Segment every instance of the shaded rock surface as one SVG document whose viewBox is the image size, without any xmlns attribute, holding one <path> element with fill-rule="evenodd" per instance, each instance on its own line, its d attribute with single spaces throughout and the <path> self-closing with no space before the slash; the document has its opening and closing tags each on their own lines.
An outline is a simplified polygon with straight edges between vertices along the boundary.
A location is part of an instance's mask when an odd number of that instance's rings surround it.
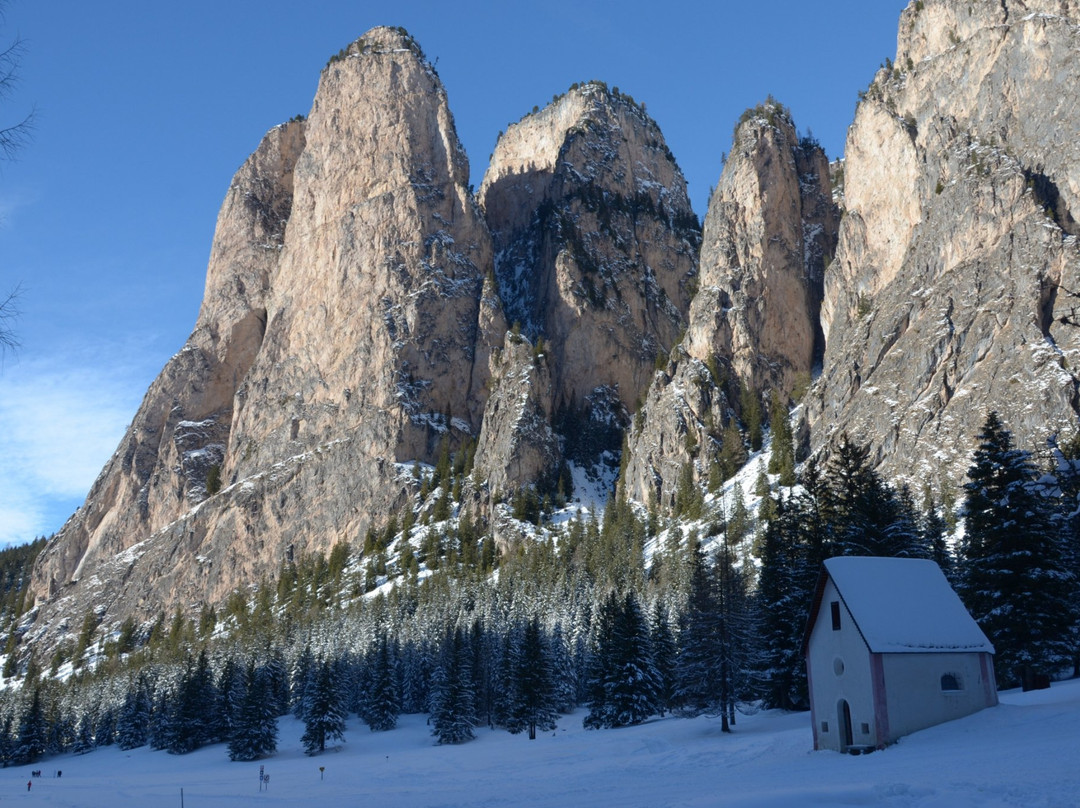
<svg viewBox="0 0 1080 808">
<path fill-rule="evenodd" d="M 682 332 L 695 278 L 700 231 L 687 195 L 685 181 L 655 122 L 634 101 L 598 83 L 587 83 L 570 90 L 546 108 L 523 118 L 500 137 L 479 193 L 495 243 L 495 268 L 508 322 L 518 322 L 528 339 L 543 338 L 551 358 L 554 410 L 581 410 L 592 391 L 602 386 L 616 390 L 624 408 L 632 412 L 650 380 L 656 356 L 669 350 Z"/>
<path fill-rule="evenodd" d="M 525 339 L 508 332 L 502 349 L 491 356 L 491 388 L 475 455 L 473 478 L 484 482 L 491 493 L 509 492 L 540 481 L 550 485 L 558 474 L 563 455 L 561 442 L 552 427 L 552 385 L 548 357 Z"/>
</svg>

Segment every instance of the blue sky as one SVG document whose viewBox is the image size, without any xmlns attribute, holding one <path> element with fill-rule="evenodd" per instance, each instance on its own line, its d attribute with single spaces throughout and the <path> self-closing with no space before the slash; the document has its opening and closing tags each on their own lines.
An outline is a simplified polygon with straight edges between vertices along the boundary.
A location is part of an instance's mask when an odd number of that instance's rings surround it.
<svg viewBox="0 0 1080 808">
<path fill-rule="evenodd" d="M 881 62 L 894 56 L 897 21 L 905 0 L 761 0 L 756 3 L 696 0 L 534 3 L 324 0 L 305 4 L 280 0 L 202 0 L 165 4 L 133 0 L 8 0 L 0 41 L 25 40 L 20 83 L 13 96 L 0 100 L 0 126 L 36 107 L 36 134 L 16 162 L 0 164 L 0 295 L 21 284 L 20 350 L 0 365 L 0 545 L 52 534 L 81 503 L 93 480 L 115 448 L 152 378 L 185 341 L 198 312 L 216 215 L 232 175 L 270 127 L 310 108 L 321 69 L 331 55 L 375 25 L 403 25 L 418 40 L 442 77 L 477 187 L 500 129 L 577 81 L 598 77 L 647 104 L 686 175 L 698 215 L 719 175 L 738 115 L 771 94 L 790 107 L 800 131 L 812 130 L 832 157 L 840 156 L 857 97 Z"/>
</svg>

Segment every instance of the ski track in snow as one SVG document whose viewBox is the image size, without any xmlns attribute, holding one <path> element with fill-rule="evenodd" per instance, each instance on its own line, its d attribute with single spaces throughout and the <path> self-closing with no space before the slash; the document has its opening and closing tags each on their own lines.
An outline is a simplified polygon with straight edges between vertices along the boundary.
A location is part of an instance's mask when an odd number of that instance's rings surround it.
<svg viewBox="0 0 1080 808">
<path fill-rule="evenodd" d="M 721 734 L 718 718 L 659 718 L 637 727 L 596 731 L 582 730 L 583 711 L 561 718 L 558 729 L 533 741 L 498 730 L 477 729 L 477 740 L 458 746 L 435 746 L 424 716 L 401 716 L 397 730 L 373 734 L 355 716 L 349 719 L 344 745 L 315 758 L 301 753 L 302 724 L 291 718 L 281 718 L 278 754 L 256 763 L 230 763 L 223 743 L 179 757 L 144 747 L 126 752 L 110 746 L 82 756 L 64 755 L 0 771 L 0 801 L 53 806 L 132 808 L 181 805 L 181 788 L 185 808 L 370 805 L 475 808 L 498 806 L 593 806 L 600 808 L 719 806 L 774 808 L 797 806 L 873 806 L 933 808 L 1066 808 L 1080 805 L 1080 777 L 1076 767 L 1080 719 L 1080 681 L 1056 682 L 1051 690 L 1024 694 L 1012 690 L 1001 694 L 1001 706 L 908 736 L 885 750 L 857 757 L 827 751 L 813 752 L 808 713 L 739 715 L 733 734 Z M 259 765 L 270 775 L 268 790 L 259 792 Z M 31 769 L 43 770 L 29 794 L 25 789 Z"/>
</svg>

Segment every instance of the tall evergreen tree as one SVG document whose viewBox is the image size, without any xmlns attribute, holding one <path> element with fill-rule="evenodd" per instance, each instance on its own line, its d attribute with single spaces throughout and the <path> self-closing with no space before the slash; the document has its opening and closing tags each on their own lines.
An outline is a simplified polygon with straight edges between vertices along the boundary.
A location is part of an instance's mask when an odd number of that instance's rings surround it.
<svg viewBox="0 0 1080 808">
<path fill-rule="evenodd" d="M 1071 660 L 1072 600 L 1076 581 L 1065 563 L 1060 539 L 1052 527 L 1050 503 L 1035 488 L 1036 473 L 1027 453 L 1013 448 L 1012 438 L 995 411 L 990 413 L 982 428 L 966 484 L 965 531 L 961 546 L 962 566 L 959 591 L 967 607 L 995 647 L 995 669 L 999 686 L 1015 686 L 1032 673 L 1054 673 Z"/>
<path fill-rule="evenodd" d="M 370 675 L 363 702 L 363 718 L 372 731 L 386 731 L 394 728 L 401 710 L 400 697 L 398 691 L 395 661 L 392 656 L 391 647 L 386 637 L 382 636 L 373 650 L 368 668 Z"/>
<path fill-rule="evenodd" d="M 128 750 L 140 747 L 147 744 L 149 740 L 149 727 L 152 704 L 151 694 L 145 676 L 140 677 L 130 684 L 118 716 L 117 727 L 117 743 L 121 749 Z"/>
<path fill-rule="evenodd" d="M 301 740 L 306 754 L 314 755 L 325 751 L 326 743 L 333 740 L 344 740 L 344 734 L 346 719 L 342 696 L 339 691 L 335 666 L 331 661 L 325 659 L 315 664 L 316 674 L 312 684 L 305 688 L 303 712 L 305 727 Z"/>
<path fill-rule="evenodd" d="M 72 746 L 71 750 L 74 754 L 79 755 L 85 754 L 93 750 L 95 746 L 93 727 L 94 722 L 93 717 L 89 712 L 85 712 L 79 719 L 75 742 Z"/>
<path fill-rule="evenodd" d="M 928 550 L 930 559 L 934 561 L 941 569 L 949 582 L 955 586 L 957 573 L 955 557 L 948 541 L 946 522 L 940 511 L 940 507 L 931 493 L 927 492 L 924 498 L 923 514 L 919 526 L 922 538 L 921 543 Z"/>
<path fill-rule="evenodd" d="M 779 484 L 788 488 L 796 483 L 794 443 L 787 406 L 775 389 L 770 396 L 770 420 L 771 450 L 768 468 L 769 473 L 779 475 Z"/>
<path fill-rule="evenodd" d="M 512 674 L 511 681 L 512 695 L 510 699 L 507 718 L 507 729 L 514 734 L 527 730 L 529 740 L 534 740 L 538 730 L 546 732 L 555 729 L 558 714 L 555 708 L 556 691 L 554 685 L 550 654 L 537 617 L 533 617 L 524 627 L 518 644 L 513 650 L 511 666 Z"/>
<path fill-rule="evenodd" d="M 844 433 L 831 453 L 826 469 L 823 492 L 825 500 L 822 504 L 825 517 L 830 523 L 835 553 L 842 555 L 862 555 L 867 556 L 892 555 L 893 547 L 889 540 L 888 531 L 898 512 L 892 491 L 871 466 L 869 460 L 870 446 L 855 443 Z"/>
<path fill-rule="evenodd" d="M 610 728 L 640 723 L 660 710 L 660 682 L 655 666 L 647 624 L 634 593 L 629 591 L 621 601 L 613 591 L 601 607 L 596 651 L 590 673 L 590 711 L 584 720 L 586 728 Z"/>
<path fill-rule="evenodd" d="M 790 501 L 782 498 L 777 502 L 777 516 L 766 525 L 763 536 L 756 609 L 761 616 L 755 667 L 765 707 L 793 710 L 807 708 L 808 700 L 805 667 L 800 650 L 808 599 L 806 584 L 808 574 L 800 534 L 802 514 L 798 498 Z"/>
<path fill-rule="evenodd" d="M 216 738 L 227 741 L 234 737 L 240 710 L 246 693 L 245 672 L 230 655 L 226 660 L 218 677 L 216 688 L 218 703 L 216 707 L 217 719 Z"/>
<path fill-rule="evenodd" d="M 218 726 L 217 711 L 218 697 L 205 649 L 202 649 L 197 659 L 193 661 L 189 654 L 185 671 L 170 705 L 172 715 L 165 732 L 164 749 L 173 754 L 185 754 L 217 739 L 215 733 Z"/>
<path fill-rule="evenodd" d="M 303 721 L 306 702 L 306 691 L 308 687 L 314 680 L 317 671 L 317 667 L 310 643 L 306 643 L 296 659 L 290 672 L 290 697 L 293 714 Z"/>
<path fill-rule="evenodd" d="M 718 713 L 720 700 L 720 672 L 722 616 L 718 604 L 714 577 L 699 543 L 695 542 L 689 551 L 690 569 L 690 589 L 687 604 L 682 614 L 676 675 L 675 702 L 685 714 Z"/>
<path fill-rule="evenodd" d="M 1054 455 L 1055 463 L 1054 475 L 1058 485 L 1058 501 L 1055 510 L 1055 528 L 1062 540 L 1064 562 L 1073 579 L 1073 590 L 1071 616 L 1071 642 L 1073 649 L 1073 677 L 1080 677 L 1080 432 L 1058 448 Z"/>
<path fill-rule="evenodd" d="M 661 715 L 671 706 L 675 697 L 678 648 L 667 610 L 661 599 L 656 599 L 650 621 L 650 630 L 655 666 L 658 677 Z"/>
<path fill-rule="evenodd" d="M 41 687 L 35 687 L 29 700 L 20 717 L 15 745 L 14 759 L 18 763 L 26 764 L 35 762 L 45 751 L 48 737 L 48 727 L 42 697 Z"/>
<path fill-rule="evenodd" d="M 438 666 L 433 677 L 431 699 L 431 722 L 433 726 L 432 734 L 439 744 L 457 744 L 472 740 L 475 721 L 475 695 L 473 691 L 472 652 L 468 636 L 459 628 L 447 632 L 443 642 Z"/>
<path fill-rule="evenodd" d="M 234 717 L 228 748 L 229 758 L 234 761 L 251 761 L 270 755 L 276 750 L 278 729 L 273 681 L 268 671 L 262 668 L 256 668 L 252 660 L 243 675 L 243 693 Z"/>
</svg>

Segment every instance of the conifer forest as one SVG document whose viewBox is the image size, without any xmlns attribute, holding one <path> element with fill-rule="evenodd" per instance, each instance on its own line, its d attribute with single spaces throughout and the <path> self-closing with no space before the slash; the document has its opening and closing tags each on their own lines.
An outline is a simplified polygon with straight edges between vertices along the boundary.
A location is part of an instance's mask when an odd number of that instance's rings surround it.
<svg viewBox="0 0 1080 808">
<path fill-rule="evenodd" d="M 781 420 L 770 429 L 772 457 L 749 489 L 718 471 L 706 493 L 687 482 L 670 513 L 640 510 L 615 493 L 599 517 L 581 514 L 558 523 L 550 517 L 559 500 L 514 505 L 519 518 L 536 523 L 533 537 L 499 549 L 454 496 L 470 471 L 467 449 L 423 470 L 425 488 L 445 492 L 435 513 L 404 513 L 354 546 L 337 545 L 329 555 L 285 559 L 275 579 L 233 595 L 221 612 L 207 607 L 195 618 L 176 612 L 105 635 L 91 612 L 50 658 L 36 658 L 3 673 L 22 682 L 0 695 L 0 758 L 6 764 L 30 763 L 44 755 L 114 744 L 125 750 L 145 745 L 180 755 L 210 743 L 225 743 L 232 760 L 256 760 L 275 752 L 278 718 L 291 712 L 304 722 L 303 750 L 315 756 L 344 739 L 347 716 L 356 714 L 375 732 L 391 731 L 401 713 L 427 714 L 434 744 L 465 744 L 482 724 L 528 739 L 552 730 L 571 710 L 585 708 L 584 726 L 601 731 L 665 714 L 718 716 L 727 732 L 750 710 L 809 708 L 802 644 L 808 610 L 823 560 L 836 554 L 931 558 L 939 564 L 995 647 L 997 684 L 1009 688 L 1031 673 L 1073 675 L 1080 664 L 1080 445 L 1054 446 L 1037 456 L 1015 445 L 1007 426 L 992 412 L 981 429 L 967 478 L 944 500 L 886 483 L 872 468 L 866 447 L 843 439 L 824 461 L 797 464 Z M 28 610 L 23 595 L 38 543 L 0 552 L 0 602 L 8 651 L 16 647 Z"/>
</svg>

